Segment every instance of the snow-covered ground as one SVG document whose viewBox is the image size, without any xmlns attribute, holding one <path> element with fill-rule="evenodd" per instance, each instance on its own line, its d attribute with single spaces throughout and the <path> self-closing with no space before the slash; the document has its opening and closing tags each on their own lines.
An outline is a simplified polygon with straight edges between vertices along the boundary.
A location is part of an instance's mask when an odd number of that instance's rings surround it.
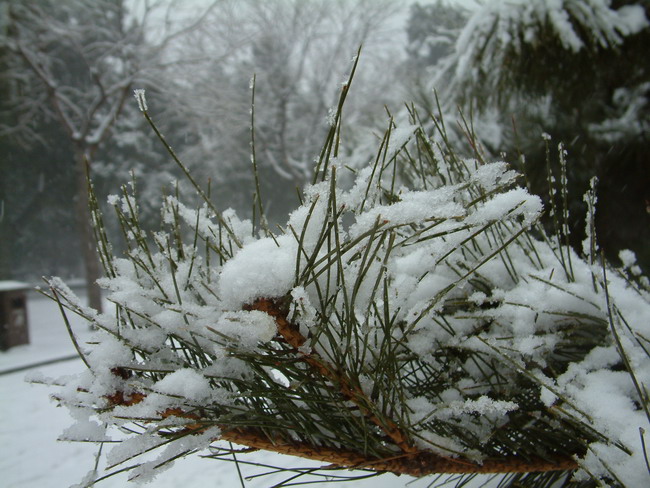
<svg viewBox="0 0 650 488">
<path fill-rule="evenodd" d="M 73 422 L 66 409 L 58 407 L 49 397 L 55 391 L 50 387 L 25 382 L 25 377 L 39 371 L 50 378 L 80 372 L 85 367 L 80 360 L 69 360 L 14 373 L 2 373 L 12 369 L 53 359 L 73 356 L 75 352 L 56 304 L 36 293 L 29 293 L 28 316 L 31 343 L 0 353 L 0 486 L 7 488 L 64 488 L 78 483 L 94 466 L 97 446 L 93 444 L 60 442 L 56 439 Z M 203 459 L 195 455 L 177 461 L 172 468 L 162 473 L 149 485 L 158 488 L 198 488 L 237 487 L 242 485 L 233 463 Z M 349 486 L 381 488 L 409 486 L 415 488 L 428 486 L 432 478 L 418 480 L 405 476 L 382 475 L 378 477 L 355 481 Z M 245 488 L 270 487 L 288 478 L 290 474 L 280 473 L 258 477 L 254 476 L 271 470 L 252 466 L 241 466 Z M 280 466 L 315 466 L 314 462 L 265 452 L 259 452 L 245 455 L 242 460 Z M 126 475 L 122 474 L 100 482 L 96 486 L 104 488 L 129 487 Z M 70 324 L 81 337 L 88 333 L 88 325 L 69 313 Z M 325 482 L 317 486 L 329 487 L 335 486 L 333 482 Z"/>
</svg>

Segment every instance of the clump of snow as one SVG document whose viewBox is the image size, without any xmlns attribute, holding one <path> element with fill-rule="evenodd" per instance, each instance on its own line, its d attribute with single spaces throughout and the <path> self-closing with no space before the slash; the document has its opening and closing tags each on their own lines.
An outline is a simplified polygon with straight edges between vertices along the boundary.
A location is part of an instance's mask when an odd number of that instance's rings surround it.
<svg viewBox="0 0 650 488">
<path fill-rule="evenodd" d="M 189 452 L 199 451 L 205 449 L 216 439 L 220 436 L 221 430 L 217 427 L 213 427 L 200 434 L 189 436 L 185 436 L 177 441 L 166 446 L 158 456 L 154 459 L 143 463 L 136 467 L 129 475 L 129 479 L 142 484 L 150 482 L 163 470 L 171 468 L 175 459 Z"/>
<path fill-rule="evenodd" d="M 619 258 L 623 264 L 623 268 L 633 268 L 636 264 L 636 256 L 634 252 L 626 249 L 619 252 Z"/>
<path fill-rule="evenodd" d="M 487 191 L 491 191 L 501 186 L 514 183 L 518 175 L 514 170 L 510 170 L 506 162 L 496 162 L 495 163 L 479 165 L 475 171 L 471 176 L 471 181 L 472 181 L 480 185 Z"/>
<path fill-rule="evenodd" d="M 75 420 L 75 423 L 65 429 L 60 438 L 67 441 L 96 442 L 100 442 L 111 441 L 110 437 L 106 435 L 106 425 L 88 417 L 87 413 L 81 409 L 69 408 L 71 417 Z"/>
<path fill-rule="evenodd" d="M 162 393 L 183 398 L 193 402 L 201 403 L 209 398 L 211 389 L 209 381 L 202 375 L 191 369 L 186 368 L 179 370 L 167 375 L 155 384 L 155 390 Z"/>
<path fill-rule="evenodd" d="M 642 5 L 623 5 L 617 11 L 619 21 L 616 27 L 625 35 L 630 35 L 635 34 L 650 26 L 650 22 L 646 15 L 645 11 Z"/>
<path fill-rule="evenodd" d="M 376 206 L 359 216 L 355 224 L 351 227 L 350 232 L 353 237 L 368 231 L 377 223 L 396 225 L 404 225 L 415 221 L 420 222 L 428 220 L 458 218 L 462 217 L 465 212 L 461 205 L 453 201 L 450 197 L 454 190 L 453 188 L 446 188 L 436 191 L 423 191 L 403 193 L 401 201 L 391 205 Z"/>
<path fill-rule="evenodd" d="M 112 195 L 108 195 L 107 199 L 107 203 L 112 206 L 117 206 L 119 203 L 119 196 L 114 194 L 110 194 Z"/>
<path fill-rule="evenodd" d="M 292 322 L 299 325 L 301 334 L 306 338 L 309 334 L 309 330 L 315 326 L 316 322 L 317 314 L 316 310 L 312 304 L 308 293 L 303 286 L 292 288 L 291 293 L 292 300 L 290 313 L 288 315 Z"/>
<path fill-rule="evenodd" d="M 220 333 L 232 338 L 240 347 L 251 349 L 255 348 L 260 343 L 266 343 L 271 341 L 277 332 L 275 320 L 267 314 L 258 310 L 248 311 L 226 312 L 221 315 L 214 328 Z"/>
<path fill-rule="evenodd" d="M 542 207 L 541 201 L 539 197 L 530 195 L 523 188 L 517 188 L 504 193 L 499 194 L 481 204 L 478 208 L 467 220 L 472 223 L 479 222 L 490 222 L 500 220 L 504 214 L 512 216 L 521 216 L 525 225 L 529 225 L 535 222 L 541 213 Z"/>
<path fill-rule="evenodd" d="M 225 264 L 221 272 L 220 279 L 219 295 L 225 308 L 229 310 L 240 310 L 244 304 L 250 304 L 257 298 L 265 297 L 270 298 L 283 296 L 292 289 L 295 277 L 296 258 L 298 246 L 293 236 L 286 235 L 275 238 L 266 238 L 253 242 L 238 251 L 232 259 Z"/>
</svg>

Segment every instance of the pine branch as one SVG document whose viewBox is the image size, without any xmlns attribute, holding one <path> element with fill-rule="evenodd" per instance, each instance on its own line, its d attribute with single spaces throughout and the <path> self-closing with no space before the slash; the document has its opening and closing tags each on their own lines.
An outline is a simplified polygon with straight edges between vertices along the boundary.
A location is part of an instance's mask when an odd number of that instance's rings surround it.
<svg viewBox="0 0 650 488">
<path fill-rule="evenodd" d="M 342 102 L 317 165 L 314 182 L 305 189 L 299 206 L 279 233 L 255 237 L 255 225 L 218 210 L 195 180 L 190 180 L 205 203 L 194 211 L 181 203 L 179 195 L 164 198 L 162 229 L 151 234 L 142 228 L 133 188 L 112 199 L 128 247 L 124 258 L 113 257 L 96 201 L 92 195 L 93 216 L 107 278 L 101 281 L 118 313 L 111 317 L 83 307 L 58 279 L 49 282 L 61 306 L 88 319 L 98 330 L 91 344 L 75 344 L 90 370 L 81 384 L 72 381 L 57 399 L 127 433 L 127 438 L 109 453 L 111 469 L 130 471 L 133 479 L 145 479 L 178 457 L 204 449 L 219 440 L 326 462 L 325 470 L 348 468 L 422 476 L 438 473 L 509 473 L 503 483 L 547 483 L 565 480 L 574 471 L 599 483 L 627 479 L 620 466 L 638 466 L 644 459 L 639 447 L 630 445 L 627 424 L 619 419 L 624 436 L 609 428 L 612 414 L 589 401 L 603 376 L 630 387 L 608 391 L 625 409 L 626 420 L 647 422 L 648 340 L 642 326 L 622 318 L 631 309 L 637 320 L 650 310 L 650 300 L 643 288 L 629 286 L 624 270 L 600 272 L 566 246 L 566 218 L 558 222 L 558 235 L 552 240 L 535 226 L 541 211 L 540 200 L 515 185 L 519 176 L 504 163 L 483 161 L 469 122 L 464 124 L 469 142 L 479 160 L 457 156 L 439 119 L 425 124 L 411 108 L 412 127 L 400 128 L 392 117 L 368 168 L 357 171 L 351 188 L 338 183 Z M 157 135 L 142 93 L 136 94 L 140 107 Z M 139 463 L 138 455 L 160 450 L 157 460 Z M 162 139 L 173 159 L 191 177 L 170 146 Z M 219 264 L 209 261 L 211 252 L 219 254 Z M 227 459 L 220 450 L 214 459 Z"/>
</svg>

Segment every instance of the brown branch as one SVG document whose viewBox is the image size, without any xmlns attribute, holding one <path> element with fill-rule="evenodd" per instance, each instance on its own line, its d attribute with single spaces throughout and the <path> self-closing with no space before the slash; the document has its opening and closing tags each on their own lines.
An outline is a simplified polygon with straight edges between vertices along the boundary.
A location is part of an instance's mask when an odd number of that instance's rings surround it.
<svg viewBox="0 0 650 488">
<path fill-rule="evenodd" d="M 450 473 L 520 473 L 574 470 L 578 467 L 576 461 L 571 458 L 546 459 L 538 458 L 525 458 L 513 456 L 496 459 L 487 459 L 480 463 L 474 463 L 468 460 L 444 457 L 428 451 L 422 451 L 406 454 L 397 454 L 391 458 L 373 459 L 360 453 L 344 449 L 310 445 L 288 441 L 271 440 L 264 434 L 251 429 L 230 429 L 223 432 L 220 439 L 249 447 L 300 457 L 332 464 L 331 469 L 368 469 L 376 471 L 420 477 L 433 474 Z"/>
<path fill-rule="evenodd" d="M 579 465 L 571 456 L 555 457 L 526 457 L 514 455 L 486 459 L 481 462 L 439 455 L 427 450 L 419 450 L 409 443 L 408 438 L 392 420 L 378 417 L 369 407 L 370 401 L 360 388 L 352 385 L 349 379 L 316 353 L 302 352 L 298 349 L 306 343 L 306 338 L 301 334 L 297 325 L 290 322 L 277 302 L 271 299 L 259 299 L 244 309 L 263 311 L 275 319 L 279 335 L 302 356 L 303 360 L 339 388 L 343 396 L 357 405 L 362 413 L 385 433 L 403 451 L 387 458 L 376 458 L 348 449 L 314 445 L 296 441 L 278 432 L 273 434 L 254 428 L 227 426 L 206 418 L 203 410 L 186 411 L 178 407 L 166 409 L 158 414 L 164 419 L 172 416 L 195 421 L 185 425 L 176 434 L 199 434 L 216 425 L 223 431 L 216 441 L 222 440 L 249 447 L 328 463 L 323 469 L 362 469 L 421 477 L 426 475 L 448 473 L 522 473 L 575 470 Z M 107 397 L 111 404 L 128 406 L 140 403 L 147 395 L 138 392 L 125 395 L 119 391 Z M 112 373 L 127 380 L 133 374 L 124 368 L 113 368 Z"/>
<path fill-rule="evenodd" d="M 210 427 L 215 425 L 221 429 L 222 433 L 215 441 L 223 441 L 230 442 L 251 448 L 275 452 L 281 454 L 300 457 L 330 464 L 323 469 L 365 469 L 380 472 L 389 472 L 399 475 L 403 474 L 418 477 L 434 474 L 450 473 L 523 473 L 573 470 L 579 466 L 571 457 L 544 458 L 511 456 L 500 458 L 488 458 L 477 464 L 468 460 L 441 456 L 429 451 L 413 450 L 407 453 L 398 453 L 386 458 L 371 458 L 361 453 L 347 449 L 313 445 L 295 441 L 284 436 L 270 437 L 268 433 L 252 428 L 234 428 L 204 418 L 204 412 L 200 410 L 187 412 L 177 406 L 158 413 L 162 419 L 177 417 L 194 421 L 185 425 L 174 434 L 182 435 L 203 433 Z M 130 406 L 140 403 L 146 398 L 146 394 L 136 392 L 126 395 L 119 391 L 106 397 L 112 406 Z M 111 371 L 117 376 L 128 379 L 132 373 L 123 368 L 115 368 Z"/>
<path fill-rule="evenodd" d="M 384 416 L 378 416 L 370 406 L 374 404 L 358 386 L 353 385 L 345 373 L 338 370 L 315 353 L 304 353 L 299 351 L 304 361 L 311 366 L 320 374 L 331 381 L 341 392 L 345 398 L 353 402 L 360 409 L 361 413 L 384 432 L 404 453 L 415 453 L 419 451 L 410 444 L 408 437 L 393 420 Z M 276 321 L 278 332 L 291 346 L 298 350 L 306 341 L 299 331 L 298 327 L 287 320 L 286 315 L 280 308 L 276 302 L 270 299 L 258 299 L 250 306 L 243 307 L 246 309 L 262 311 L 273 317 Z"/>
<path fill-rule="evenodd" d="M 275 442 L 250 430 L 238 429 L 224 431 L 223 439 L 253 447 L 330 463 L 338 467 L 371 469 L 377 471 L 387 471 L 397 474 L 406 474 L 417 477 L 437 473 L 490 473 L 560 471 L 577 469 L 577 462 L 569 457 L 553 459 L 527 458 L 512 456 L 475 463 L 467 460 L 440 456 L 428 451 L 419 450 L 410 444 L 407 436 L 392 419 L 378 417 L 369 407 L 372 403 L 360 388 L 352 384 L 345 374 L 339 371 L 315 353 L 300 352 L 299 348 L 305 344 L 306 338 L 301 334 L 297 325 L 288 321 L 286 315 L 276 301 L 269 299 L 259 299 L 245 309 L 263 311 L 274 318 L 280 335 L 303 356 L 303 360 L 339 388 L 343 396 L 355 403 L 363 414 L 383 431 L 404 452 L 388 459 L 369 459 L 362 454 L 353 451 L 291 443 L 281 443 Z"/>
</svg>

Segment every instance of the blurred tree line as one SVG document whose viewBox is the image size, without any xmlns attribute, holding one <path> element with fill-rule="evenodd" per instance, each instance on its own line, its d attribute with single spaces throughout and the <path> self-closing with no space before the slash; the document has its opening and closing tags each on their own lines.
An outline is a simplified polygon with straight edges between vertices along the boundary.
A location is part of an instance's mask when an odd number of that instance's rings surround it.
<svg viewBox="0 0 650 488">
<path fill-rule="evenodd" d="M 363 43 L 362 61 L 345 114 L 348 135 L 342 153 L 348 166 L 361 166 L 372 156 L 363 152 L 365 138 L 388 120 L 383 106 L 405 119 L 404 100 L 436 114 L 440 108 L 449 121 L 456 120 L 458 106 L 472 119 L 484 151 L 503 157 L 524 172 L 532 191 L 548 196 L 546 145 L 540 134 L 550 134 L 556 163 L 555 145 L 563 140 L 567 148 L 572 240 L 578 249 L 584 236 L 584 193 L 592 176 L 599 176 L 598 235 L 610 258 L 623 248 L 635 250 L 647 272 L 650 255 L 648 247 L 650 187 L 647 153 L 649 71 L 645 47 L 648 43 L 648 0 L 567 0 L 552 3 L 567 21 L 562 32 L 553 22 L 545 2 L 487 2 L 475 12 L 443 0 L 423 4 L 380 0 L 217 0 L 196 5 L 181 1 L 68 0 L 28 2 L 0 0 L 0 150 L 0 277 L 35 280 L 42 274 L 95 277 L 85 205 L 85 165 L 89 166 L 102 206 L 108 195 L 135 178 L 143 216 L 156 228 L 161 190 L 173 193 L 178 172 L 143 120 L 131 95 L 134 88 L 146 88 L 150 112 L 198 181 L 210 181 L 211 195 L 220 208 L 232 207 L 245 216 L 252 213 L 253 178 L 251 170 L 251 78 L 255 75 L 255 142 L 263 201 L 270 221 L 280 223 L 296 203 L 296 189 L 310 179 L 313 161 L 328 129 L 327 115 L 338 95 L 357 47 Z M 121 232 L 115 222 L 108 221 L 112 233 Z M 454 136 L 462 143 L 461 130 Z"/>
<path fill-rule="evenodd" d="M 120 185 L 135 180 L 145 221 L 156 227 L 161 191 L 174 192 L 178 171 L 143 119 L 132 96 L 134 88 L 146 88 L 151 111 L 170 142 L 199 181 L 211 181 L 212 196 L 219 206 L 250 215 L 254 188 L 251 167 L 251 77 L 256 74 L 256 136 L 261 184 L 269 217 L 280 222 L 296 201 L 296 190 L 308 180 L 314 159 L 328 128 L 327 116 L 359 44 L 368 46 L 367 64 L 377 67 L 398 52 L 390 38 L 401 33 L 388 23 L 400 6 L 387 0 L 236 1 L 220 0 L 193 5 L 187 2 L 103 0 L 92 2 L 80 0 L 26 2 L 7 0 L 0 1 L 2 11 L 0 136 L 3 153 L 0 277 L 36 280 L 43 274 L 88 277 L 91 283 L 99 276 L 86 195 L 86 167 L 89 171 L 103 206 L 109 193 L 118 193 Z M 381 112 L 381 105 L 371 108 L 393 79 L 385 76 L 365 85 L 353 108 L 354 119 L 372 121 L 369 111 Z M 88 291 L 93 307 L 100 308 L 98 290 L 91 286 Z M 120 232 L 116 222 L 108 222 L 113 234 Z M 374 75 L 370 67 L 364 76 L 369 79 Z"/>
</svg>

